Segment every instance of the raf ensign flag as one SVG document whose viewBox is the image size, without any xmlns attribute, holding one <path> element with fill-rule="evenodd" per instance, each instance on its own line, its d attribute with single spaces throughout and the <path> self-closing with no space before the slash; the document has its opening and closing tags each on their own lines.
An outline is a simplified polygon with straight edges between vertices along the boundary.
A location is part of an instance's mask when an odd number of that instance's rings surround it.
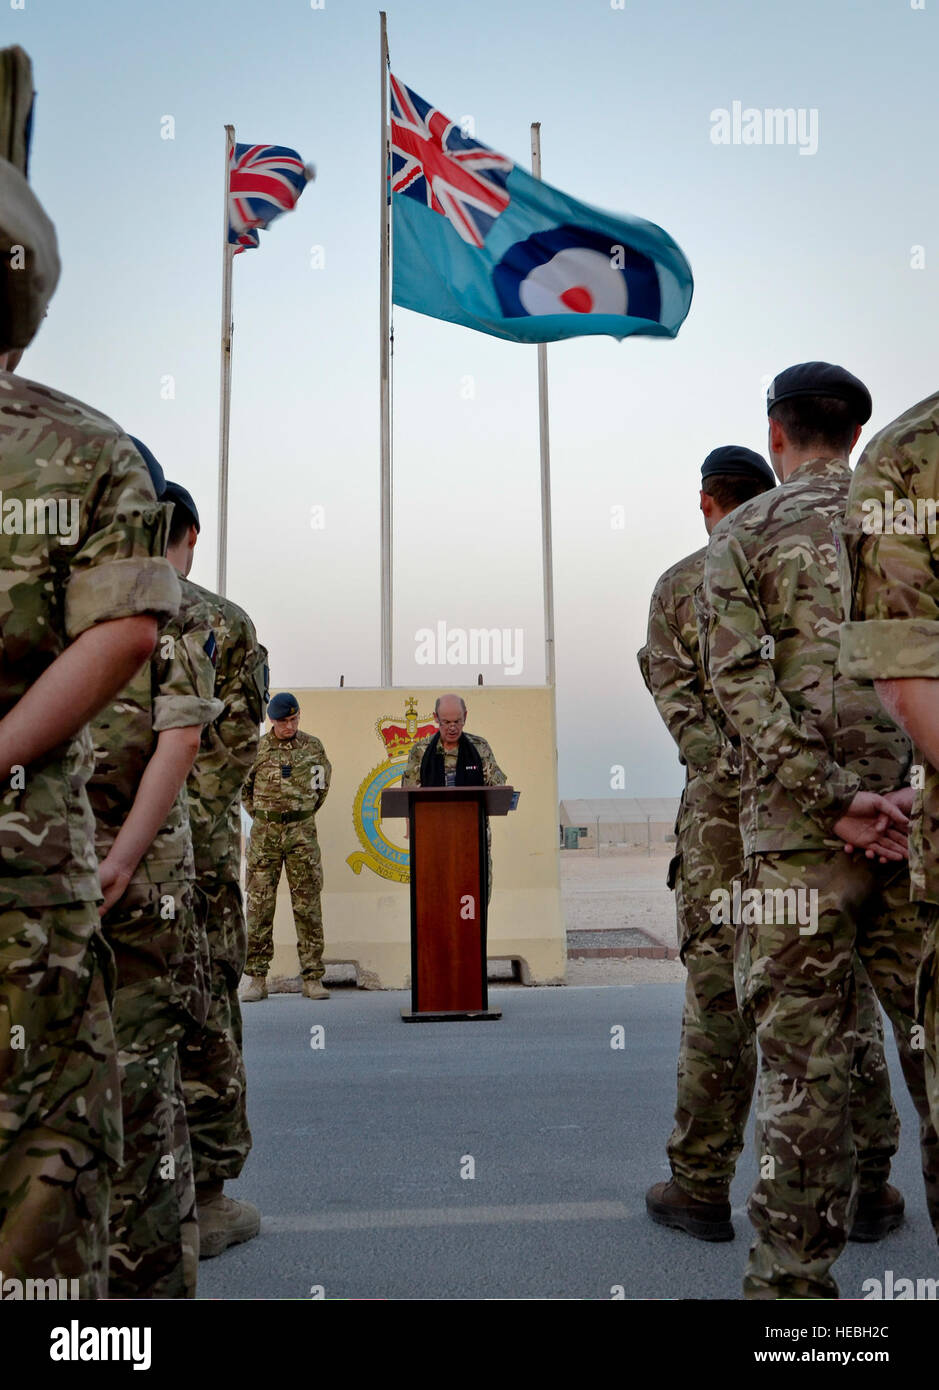
<svg viewBox="0 0 939 1390">
<path fill-rule="evenodd" d="M 675 336 L 689 310 L 693 288 L 692 271 L 679 247 L 659 226 L 628 215 L 610 214 L 579 202 L 529 174 L 511 160 L 463 134 L 460 128 L 392 75 L 391 80 L 391 192 L 393 224 L 393 302 L 403 307 L 517 342 L 545 342 L 588 334 Z"/>
</svg>

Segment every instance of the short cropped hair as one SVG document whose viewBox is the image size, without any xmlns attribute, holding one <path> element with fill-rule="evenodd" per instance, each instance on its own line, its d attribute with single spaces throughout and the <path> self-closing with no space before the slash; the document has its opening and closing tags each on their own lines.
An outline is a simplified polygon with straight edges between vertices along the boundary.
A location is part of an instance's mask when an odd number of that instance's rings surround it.
<svg viewBox="0 0 939 1390">
<path fill-rule="evenodd" d="M 178 545 L 188 534 L 190 527 L 197 526 L 196 519 L 186 505 L 177 499 L 173 499 L 173 509 L 169 532 L 168 545 L 173 546 Z"/>
<path fill-rule="evenodd" d="M 858 424 L 851 403 L 834 397 L 824 396 L 802 396 L 784 399 L 770 407 L 769 416 L 781 425 L 788 439 L 796 449 L 804 450 L 817 447 L 834 455 L 847 456 L 853 444 L 855 430 Z"/>
<path fill-rule="evenodd" d="M 753 476 L 730 474 L 711 474 L 702 481 L 701 488 L 706 495 L 710 496 L 725 514 L 771 488 L 770 484 Z"/>
</svg>

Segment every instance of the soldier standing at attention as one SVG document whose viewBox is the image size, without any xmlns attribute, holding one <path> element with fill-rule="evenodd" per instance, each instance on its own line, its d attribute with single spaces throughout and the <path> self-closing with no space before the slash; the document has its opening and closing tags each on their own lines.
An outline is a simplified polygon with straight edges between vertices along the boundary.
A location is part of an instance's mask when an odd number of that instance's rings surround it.
<svg viewBox="0 0 939 1390">
<path fill-rule="evenodd" d="M 853 961 L 856 949 L 893 1024 L 904 1075 L 923 1123 L 922 1158 L 930 1217 L 939 1225 L 936 1134 L 928 1120 L 922 1053 L 913 1046 L 915 976 L 922 948 L 922 921 L 910 898 L 903 802 L 910 759 L 909 741 L 883 711 L 872 689 L 837 672 L 841 608 L 832 525 L 843 518 L 850 480 L 848 457 L 872 408 L 864 384 L 839 367 L 813 361 L 777 375 L 767 394 L 770 456 L 782 486 L 738 509 L 714 529 L 705 564 L 705 600 L 708 611 L 708 670 L 716 697 L 741 741 L 741 827 L 747 859 L 744 886 L 751 903 L 738 925 L 735 962 L 741 1011 L 755 1024 L 760 1051 L 759 1176 L 748 1210 L 757 1232 L 743 1286 L 749 1298 L 837 1298 L 831 1266 L 843 1248 L 857 1204 L 857 1162 L 849 1114 L 851 1065 L 857 1042 L 857 998 Z M 899 1195 L 887 1185 L 883 1197 L 888 1206 Z"/>
<path fill-rule="evenodd" d="M 179 604 L 179 581 L 163 558 L 164 518 L 144 463 L 120 428 L 100 413 L 52 389 L 12 375 L 14 367 L 42 321 L 60 272 L 54 230 L 18 169 L 0 159 L 0 236 L 24 247 L 25 267 L 12 270 L 7 256 L 0 271 L 0 482 L 7 516 L 32 504 L 67 522 L 65 527 L 0 532 L 0 1064 L 0 1267 L 6 1277 L 75 1280 L 68 1296 L 90 1299 L 107 1295 L 109 1176 L 121 1157 L 121 1120 L 116 1049 L 108 1002 L 110 967 L 96 907 L 101 897 L 94 846 L 94 825 L 85 787 L 93 764 L 87 723 L 126 683 L 154 649 L 158 622 L 171 617 Z"/>
<path fill-rule="evenodd" d="M 92 723 L 96 767 L 89 786 L 104 895 L 102 927 L 115 956 L 116 974 L 113 1014 L 119 1052 L 125 1159 L 113 1186 L 110 1219 L 109 1296 L 147 1298 L 195 1297 L 198 1258 L 198 1225 L 178 1047 L 183 1037 L 206 1017 L 208 957 L 204 927 L 193 906 L 194 869 L 185 782 L 199 749 L 202 728 L 222 711 L 214 695 L 216 646 L 212 612 L 184 578 L 179 616 L 161 630 L 154 656 Z M 167 557 L 177 571 L 184 542 L 167 506 L 163 509 L 169 523 Z"/>
<path fill-rule="evenodd" d="M 211 1257 L 258 1234 L 261 1218 L 255 1205 L 223 1195 L 224 1182 L 239 1177 L 252 1144 L 245 1103 L 246 1084 L 238 987 L 245 964 L 246 930 L 240 883 L 241 855 L 240 799 L 242 785 L 254 762 L 267 697 L 267 654 L 248 615 L 236 604 L 189 581 L 188 585 L 212 612 L 217 647 L 214 695 L 223 708 L 215 719 L 203 727 L 198 756 L 186 783 L 196 878 L 195 910 L 206 931 L 210 960 L 209 1014 L 202 1028 L 193 1027 L 179 1050 L 196 1190 L 200 1259 Z M 186 488 L 169 481 L 161 499 L 174 505 L 170 553 L 181 576 L 188 577 L 200 528 L 196 505 Z"/>
<path fill-rule="evenodd" d="M 739 739 L 730 737 L 702 663 L 695 606 L 704 578 L 706 546 L 672 566 L 657 582 L 651 599 L 646 646 L 637 655 L 643 679 L 678 747 L 687 772 L 676 824 L 676 854 L 669 868 L 668 884 L 675 892 L 680 956 L 688 971 L 678 1064 L 678 1097 L 674 1129 L 666 1147 L 674 1178 L 654 1185 L 645 1196 L 651 1219 L 707 1240 L 733 1239 L 729 1190 L 740 1152 L 755 1079 L 755 1044 L 737 1009 L 733 970 L 733 924 L 713 923 L 711 890 L 726 888 L 744 872 L 739 823 Z M 707 532 L 736 507 L 775 486 L 775 477 L 761 455 L 737 445 L 712 450 L 702 465 L 700 504 Z"/>
<path fill-rule="evenodd" d="M 755 1043 L 738 1009 L 734 979 L 734 923 L 715 913 L 712 892 L 729 889 L 745 870 L 739 823 L 740 762 L 738 737 L 729 733 L 708 678 L 698 632 L 707 625 L 701 597 L 707 547 L 670 567 L 657 583 L 651 600 L 647 642 L 638 657 L 642 675 L 686 765 L 686 782 L 676 824 L 676 853 L 669 870 L 669 885 L 675 888 L 680 956 L 688 971 L 678 1063 L 678 1098 L 674 1128 L 667 1145 L 673 1180 L 654 1184 L 645 1199 L 652 1220 L 708 1241 L 733 1239 L 729 1193 L 744 1136 L 756 1074 Z M 899 1120 L 892 1102 L 879 1008 L 867 975 L 857 960 L 858 1038 L 851 1084 L 851 1117 L 858 1153 L 860 1196 L 850 1239 L 871 1241 L 882 1237 L 902 1221 L 903 1199 L 884 1204 L 884 1187 L 899 1138 Z M 732 510 L 776 485 L 774 475 L 762 456 L 737 445 L 713 449 L 702 464 L 700 504 L 708 534 Z"/>
<path fill-rule="evenodd" d="M 313 1000 L 330 998 L 322 983 L 324 942 L 321 900 L 323 877 L 314 817 L 327 796 L 332 770 L 322 743 L 315 737 L 299 730 L 299 704 L 293 695 L 284 691 L 271 700 L 267 713 L 273 728 L 260 739 L 256 759 L 245 784 L 242 801 L 253 822 L 248 852 L 246 889 L 248 945 L 245 969 L 247 979 L 241 995 L 242 1002 L 255 1002 L 268 997 L 266 980 L 273 954 L 273 921 L 282 867 L 286 868 L 296 930 L 304 996 Z"/>
<path fill-rule="evenodd" d="M 840 669 L 847 678 L 871 681 L 888 714 L 911 736 L 918 773 L 916 790 L 909 788 L 901 808 L 911 810 L 910 848 L 912 897 L 919 902 L 925 930 L 918 1017 L 924 1023 L 926 1076 L 933 1125 L 939 1129 L 939 972 L 937 965 L 939 922 L 939 559 L 936 536 L 936 510 L 939 503 L 939 393 L 915 405 L 875 436 L 863 453 L 851 482 L 841 550 L 843 610 L 847 619 L 841 629 Z"/>
</svg>

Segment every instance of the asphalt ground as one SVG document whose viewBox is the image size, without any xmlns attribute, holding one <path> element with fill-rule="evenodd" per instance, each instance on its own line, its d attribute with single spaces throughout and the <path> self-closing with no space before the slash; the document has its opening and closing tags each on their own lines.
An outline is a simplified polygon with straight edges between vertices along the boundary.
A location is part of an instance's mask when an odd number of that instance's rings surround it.
<svg viewBox="0 0 939 1390">
<path fill-rule="evenodd" d="M 328 1002 L 284 994 L 245 1008 L 245 1045 L 254 1147 L 241 1179 L 225 1190 L 256 1202 L 263 1215 L 261 1236 L 200 1265 L 199 1298 L 453 1300 L 508 1299 L 737 1299 L 750 1237 L 744 1202 L 755 1175 L 751 1131 L 732 1194 L 736 1240 L 712 1245 L 650 1223 L 643 1206 L 646 1187 L 669 1173 L 663 1147 L 671 1124 L 682 986 L 653 984 L 632 987 L 492 988 L 489 1001 L 504 1010 L 500 1021 L 404 1024 L 399 1015 L 407 994 L 336 989 Z M 890 1038 L 891 1074 L 904 1129 L 892 1177 L 908 1200 L 905 1224 L 877 1245 L 849 1245 L 835 1268 L 843 1298 L 864 1298 L 866 1278 L 939 1276 L 936 1241 L 928 1223 L 919 1173 L 915 1115 L 905 1091 Z M 623 1028 L 623 1048 L 610 1046 L 618 1027 Z M 311 1028 L 323 1026 L 322 1048 Z"/>
</svg>

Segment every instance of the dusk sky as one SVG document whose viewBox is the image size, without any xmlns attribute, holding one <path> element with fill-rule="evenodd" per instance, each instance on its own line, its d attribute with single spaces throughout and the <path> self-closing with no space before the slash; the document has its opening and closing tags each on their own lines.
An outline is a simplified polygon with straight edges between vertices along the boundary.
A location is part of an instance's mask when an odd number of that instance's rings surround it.
<svg viewBox="0 0 939 1390">
<path fill-rule="evenodd" d="M 585 338 L 549 346 L 561 796 L 608 796 L 610 765 L 626 765 L 626 796 L 674 795 L 682 783 L 674 747 L 643 687 L 636 663 L 653 583 L 664 569 L 705 541 L 698 505 L 699 463 L 716 444 L 739 443 L 766 453 L 764 389 L 774 372 L 806 358 L 839 361 L 870 385 L 875 412 L 862 441 L 935 387 L 939 202 L 934 99 L 938 4 L 907 0 L 794 0 L 785 6 L 729 0 L 500 0 L 457 6 L 388 0 L 391 70 L 452 118 L 473 117 L 477 138 L 528 167 L 530 121 L 541 121 L 544 178 L 584 202 L 656 221 L 682 246 L 696 277 L 692 309 L 676 340 Z M 30 178 L 57 227 L 64 273 L 48 317 L 20 372 L 95 404 L 149 444 L 167 471 L 194 493 L 204 519 L 193 578 L 214 587 L 224 123 L 235 123 L 237 140 L 291 145 L 318 168 L 298 207 L 235 261 L 229 594 L 252 613 L 279 687 L 379 683 L 378 249 L 380 196 L 379 12 L 361 0 L 198 0 L 23 0 L 22 10 L 7 4 L 0 42 L 21 44 L 32 55 L 37 96 Z M 458 627 L 521 630 L 518 670 L 483 668 L 487 685 L 544 681 L 536 351 L 399 309 L 394 313 L 395 685 L 474 683 L 477 668 L 419 665 L 419 630 Z M 802 112 L 802 144 L 715 143 L 735 104 Z"/>
</svg>

